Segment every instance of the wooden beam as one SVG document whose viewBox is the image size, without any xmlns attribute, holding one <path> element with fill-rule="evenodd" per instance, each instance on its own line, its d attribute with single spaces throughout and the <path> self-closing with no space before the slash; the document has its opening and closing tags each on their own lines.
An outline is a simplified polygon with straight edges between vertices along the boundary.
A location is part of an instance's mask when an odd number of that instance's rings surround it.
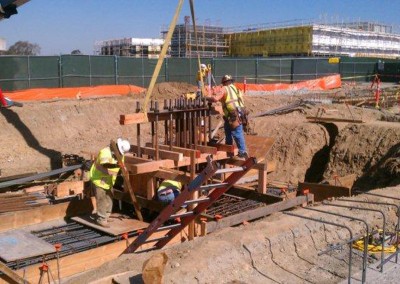
<svg viewBox="0 0 400 284">
<path fill-rule="evenodd" d="M 190 182 L 190 176 L 186 173 L 179 171 L 171 171 L 168 169 L 160 169 L 156 172 L 155 176 L 158 178 L 165 179 L 170 179 L 178 181 L 184 184 L 186 184 Z"/>
<path fill-rule="evenodd" d="M 130 172 L 130 173 L 134 174 L 138 174 L 154 172 L 158 171 L 161 167 L 171 168 L 175 168 L 175 164 L 173 160 L 159 160 L 157 161 L 151 161 L 143 163 L 137 164 L 126 164 L 126 166 Z"/>
<path fill-rule="evenodd" d="M 156 200 L 150 200 L 144 197 L 137 195 L 136 197 L 137 199 L 138 204 L 139 203 L 141 208 L 145 208 L 149 209 L 153 211 L 161 212 L 167 204 L 160 202 Z M 127 203 L 132 204 L 132 202 L 130 198 L 129 193 L 120 191 L 118 190 L 114 190 L 114 199 L 119 200 L 120 200 Z"/>
<path fill-rule="evenodd" d="M 170 151 L 166 149 L 164 149 L 160 147 L 162 145 L 159 145 L 159 157 L 162 159 L 170 159 L 176 161 L 182 161 L 183 159 L 183 154 L 174 151 Z M 151 155 L 149 156 L 155 157 L 156 155 L 156 150 L 155 148 L 147 147 L 140 147 L 140 150 L 142 154 Z M 131 145 L 131 149 L 134 153 L 138 154 L 138 149 L 139 147 L 135 145 Z"/>
<path fill-rule="evenodd" d="M 0 232 L 3 231 L 14 229 L 26 226 L 68 217 L 77 216 L 77 215 L 91 213 L 93 210 L 93 205 L 90 198 L 85 198 L 81 200 L 75 199 L 70 201 L 52 205 L 46 205 L 30 209 L 31 210 L 20 211 L 2 214 L 0 216 Z"/>
<path fill-rule="evenodd" d="M 304 203 L 312 202 L 313 198 L 312 194 L 308 194 L 307 196 L 299 196 L 295 198 L 282 201 L 262 207 L 247 211 L 237 214 L 231 216 L 225 217 L 217 221 L 212 221 L 207 223 L 207 233 L 215 231 L 219 229 L 236 225 L 243 223 L 244 221 L 248 221 L 256 219 L 278 212 L 298 206 L 302 205 Z"/>
<path fill-rule="evenodd" d="M 112 139 L 110 142 L 111 150 L 112 148 L 113 152 L 116 157 L 122 173 L 124 181 L 124 190 L 129 192 L 130 195 L 133 203 L 136 215 L 140 221 L 144 221 L 140 210 L 139 204 L 137 202 L 135 194 L 131 186 L 131 184 L 129 178 L 129 173 L 123 161 L 122 156 L 119 151 L 117 147 L 117 145 Z"/>
<path fill-rule="evenodd" d="M 306 119 L 310 121 L 308 122 L 340 122 L 357 123 L 365 123 L 365 121 L 361 120 L 348 119 L 340 118 L 321 117 L 319 117 L 307 116 Z"/>
<path fill-rule="evenodd" d="M 198 158 L 199 158 L 201 154 L 200 150 L 198 150 L 186 148 L 174 146 L 172 146 L 172 150 L 170 150 L 170 146 L 166 145 L 158 145 L 160 150 L 161 149 L 164 150 L 168 150 L 180 153 L 187 157 L 190 157 L 191 153 L 194 152 L 197 159 Z M 146 143 L 146 146 L 149 147 L 153 147 L 152 143 Z"/>
<path fill-rule="evenodd" d="M 144 123 L 148 122 L 148 118 L 146 114 L 144 113 L 133 113 L 135 114 L 130 114 L 120 115 L 120 124 L 122 125 L 137 124 Z"/>
<path fill-rule="evenodd" d="M 30 283 L 27 281 L 18 274 L 13 270 L 8 267 L 2 262 L 0 260 L 0 272 L 4 273 L 5 276 L 8 276 L 3 279 L 7 281 L 7 283 L 15 284 L 19 284 Z"/>
<path fill-rule="evenodd" d="M 54 194 L 54 196 L 59 197 L 64 197 L 74 195 L 82 194 L 84 189 L 84 182 L 82 181 L 67 181 L 57 184 L 56 190 Z"/>
<path fill-rule="evenodd" d="M 218 151 L 222 151 L 232 153 L 234 153 L 235 147 L 234 145 L 230 145 L 218 143 L 210 143 L 209 141 L 208 146 L 209 146 L 217 148 Z"/>
<path fill-rule="evenodd" d="M 316 202 L 322 201 L 328 198 L 337 197 L 341 197 L 345 196 L 347 197 L 351 196 L 351 189 L 346 187 L 340 186 L 336 186 L 323 184 L 309 183 L 299 183 L 298 188 L 299 192 L 300 191 L 308 189 L 310 193 L 314 194 L 314 198 Z"/>
<path fill-rule="evenodd" d="M 196 145 L 196 149 L 200 151 L 201 153 L 212 154 L 212 155 L 217 154 L 218 150 L 216 147 L 207 146 L 203 145 Z M 191 146 L 194 148 L 194 145 Z"/>
</svg>

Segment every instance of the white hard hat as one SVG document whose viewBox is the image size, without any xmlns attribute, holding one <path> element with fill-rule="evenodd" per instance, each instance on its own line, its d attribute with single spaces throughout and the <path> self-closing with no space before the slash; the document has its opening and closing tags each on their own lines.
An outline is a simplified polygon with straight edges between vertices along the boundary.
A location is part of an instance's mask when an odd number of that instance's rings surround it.
<svg viewBox="0 0 400 284">
<path fill-rule="evenodd" d="M 206 69 L 208 67 L 204 64 L 202 64 L 200 65 L 201 69 Z"/>
<path fill-rule="evenodd" d="M 121 138 L 118 138 L 117 141 L 117 146 L 119 150 L 119 151 L 122 155 L 126 153 L 127 151 L 128 153 L 130 149 L 130 145 L 129 141 Z"/>
</svg>

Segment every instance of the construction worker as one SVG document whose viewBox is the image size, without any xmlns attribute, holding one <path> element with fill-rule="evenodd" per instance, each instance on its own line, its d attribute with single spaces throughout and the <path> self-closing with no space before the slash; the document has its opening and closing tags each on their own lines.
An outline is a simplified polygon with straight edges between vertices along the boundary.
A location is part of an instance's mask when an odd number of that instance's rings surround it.
<svg viewBox="0 0 400 284">
<path fill-rule="evenodd" d="M 198 86 L 197 93 L 197 98 L 202 98 L 202 89 L 203 87 L 209 72 L 211 71 L 205 64 L 201 64 L 200 67 L 200 69 L 197 74 L 197 88 Z"/>
<path fill-rule="evenodd" d="M 224 115 L 223 114 L 224 121 L 225 139 L 225 143 L 232 146 L 234 140 L 237 146 L 239 151 L 237 157 L 240 158 L 247 158 L 248 156 L 246 149 L 243 127 L 242 122 L 242 118 L 244 115 L 244 106 L 243 95 L 241 90 L 237 89 L 233 83 L 234 81 L 231 75 L 224 75 L 221 81 L 222 86 L 212 88 L 211 96 L 207 96 L 207 100 L 213 102 L 221 102 L 222 104 Z"/>
<path fill-rule="evenodd" d="M 114 149 L 111 146 L 101 149 L 95 161 L 91 167 L 89 174 L 90 179 L 95 189 L 96 202 L 97 206 L 97 213 L 95 217 L 95 222 L 99 225 L 105 227 L 109 227 L 108 223 L 108 219 L 112 211 L 113 201 L 112 194 L 113 187 L 117 179 L 118 174 L 120 170 L 116 156 L 112 149 Z M 123 155 L 130 150 L 130 145 L 129 141 L 119 138 L 118 137 L 116 144 L 120 154 Z"/>
<path fill-rule="evenodd" d="M 157 191 L 157 196 L 159 201 L 169 204 L 170 203 L 180 194 L 182 187 L 182 183 L 177 181 L 171 180 L 164 180 L 160 185 Z"/>
</svg>

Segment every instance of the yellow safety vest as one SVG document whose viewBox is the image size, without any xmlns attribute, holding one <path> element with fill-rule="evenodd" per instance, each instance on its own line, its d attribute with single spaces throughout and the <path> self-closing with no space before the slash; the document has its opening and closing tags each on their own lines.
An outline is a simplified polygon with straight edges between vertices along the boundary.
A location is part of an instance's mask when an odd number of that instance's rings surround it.
<svg viewBox="0 0 400 284">
<path fill-rule="evenodd" d="M 238 89 L 232 84 L 229 85 L 224 87 L 226 91 L 226 97 L 224 103 L 223 101 L 223 106 L 224 116 L 229 118 L 229 114 L 234 112 L 240 107 L 244 107 L 242 95 L 242 92 Z"/>
<path fill-rule="evenodd" d="M 95 161 L 91 167 L 89 174 L 90 179 L 95 186 L 102 188 L 106 190 L 110 190 L 115 183 L 120 168 L 117 160 L 113 158 L 110 148 L 106 147 L 100 151 Z M 113 164 L 116 166 L 112 168 L 106 168 L 102 166 L 105 164 Z M 123 159 L 124 161 L 124 156 Z"/>
<path fill-rule="evenodd" d="M 159 187 L 157 191 L 157 192 L 161 192 L 167 188 L 169 187 L 173 187 L 179 191 L 180 192 L 182 188 L 182 183 L 177 181 L 171 180 L 164 180 Z"/>
<path fill-rule="evenodd" d="M 206 69 L 202 69 L 197 72 L 197 81 L 201 81 L 202 77 L 204 81 L 204 79 L 208 72 L 209 71 L 207 67 Z"/>
</svg>

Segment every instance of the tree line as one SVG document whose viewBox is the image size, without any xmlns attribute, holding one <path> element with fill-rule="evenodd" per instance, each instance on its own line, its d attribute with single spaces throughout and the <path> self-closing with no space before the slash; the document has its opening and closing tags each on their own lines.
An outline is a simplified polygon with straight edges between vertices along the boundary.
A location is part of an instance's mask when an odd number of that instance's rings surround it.
<svg viewBox="0 0 400 284">
<path fill-rule="evenodd" d="M 27 42 L 29 41 L 17 41 L 17 42 L 4 51 L 0 51 L 0 55 L 26 55 L 33 56 L 40 55 L 41 48 L 38 44 Z M 71 52 L 72 55 L 80 55 L 82 54 L 80 50 L 76 49 Z"/>
</svg>

